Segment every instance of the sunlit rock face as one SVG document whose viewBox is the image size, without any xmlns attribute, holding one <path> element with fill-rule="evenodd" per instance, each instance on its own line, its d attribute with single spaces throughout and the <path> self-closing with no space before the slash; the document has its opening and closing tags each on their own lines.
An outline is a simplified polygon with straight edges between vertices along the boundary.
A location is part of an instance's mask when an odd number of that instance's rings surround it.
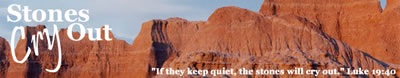
<svg viewBox="0 0 400 78">
<path fill-rule="evenodd" d="M 172 18 L 165 20 L 154 20 L 143 23 L 142 30 L 133 44 L 136 51 L 147 52 L 153 58 L 152 67 L 157 67 L 181 69 L 191 68 L 192 69 L 204 69 L 208 70 L 212 69 L 233 68 L 240 68 L 244 67 L 248 69 L 288 69 L 298 67 L 309 69 L 335 69 L 343 67 L 370 69 L 392 69 L 390 65 L 378 60 L 366 53 L 350 46 L 343 42 L 332 37 L 323 30 L 319 24 L 315 24 L 310 20 L 304 17 L 289 14 L 285 15 L 268 15 L 251 11 L 236 7 L 224 7 L 216 10 L 208 19 L 208 21 L 189 21 L 179 18 Z M 237 76 L 227 75 L 230 77 L 278 77 L 275 75 L 247 75 Z M 357 77 L 352 75 L 348 76 L 344 75 L 320 75 L 317 77 Z M 279 77 L 313 77 L 309 75 L 279 75 Z M 181 77 L 179 76 L 157 75 L 154 77 Z M 374 75 L 363 75 L 358 77 L 375 77 Z M 192 75 L 185 75 L 185 77 L 197 77 Z M 208 77 L 214 77 L 209 74 Z"/>
<path fill-rule="evenodd" d="M 400 22 L 397 21 L 400 19 L 399 13 L 400 1 L 398 0 L 388 0 L 384 11 L 380 6 L 380 2 L 377 0 L 265 0 L 259 12 L 264 15 L 269 16 L 273 15 L 278 16 L 292 15 L 297 16 L 304 18 L 308 20 L 315 25 L 325 33 L 331 37 L 344 42 L 353 47 L 361 50 L 380 60 L 390 63 L 396 64 L 400 64 L 400 62 L 396 59 L 400 59 L 399 46 L 399 26 Z"/>
<path fill-rule="evenodd" d="M 58 33 L 60 37 L 62 52 L 62 65 L 60 70 L 55 73 L 50 73 L 45 71 L 46 68 L 54 68 L 57 61 L 57 47 L 51 51 L 47 49 L 47 40 L 39 40 L 39 48 L 40 56 L 35 56 L 32 52 L 29 56 L 29 60 L 22 64 L 15 63 L 10 54 L 10 48 L 8 42 L 0 37 L 0 69 L 5 71 L 0 71 L 0 77 L 14 78 L 35 77 L 53 78 L 57 77 L 66 78 L 96 78 L 100 77 L 109 78 L 126 78 L 135 77 L 139 78 L 154 77 L 181 77 L 172 75 L 156 75 L 150 68 L 199 69 L 209 70 L 214 69 L 230 68 L 263 69 L 291 69 L 296 67 L 300 67 L 306 69 L 326 69 L 349 68 L 361 68 L 369 70 L 376 69 L 395 69 L 398 71 L 400 62 L 395 59 L 399 59 L 398 49 L 399 45 L 398 27 L 400 18 L 399 4 L 399 0 L 389 0 L 386 9 L 382 10 L 378 1 L 374 0 L 265 0 L 259 12 L 254 12 L 242 8 L 229 6 L 220 8 L 214 11 L 210 16 L 207 21 L 190 21 L 180 18 L 171 18 L 164 20 L 151 20 L 142 24 L 141 30 L 139 34 L 131 45 L 122 40 L 118 40 L 111 35 L 112 41 L 92 41 L 88 40 L 87 35 L 82 41 L 73 41 L 68 38 L 66 29 L 61 29 Z M 26 52 L 27 48 L 32 48 L 31 40 L 31 36 L 47 27 L 41 25 L 33 27 L 25 27 L 26 39 L 19 39 L 16 48 L 18 58 L 21 59 Z M 311 75 L 289 75 L 240 75 L 234 76 L 230 75 L 218 76 L 216 77 L 256 77 L 315 77 Z M 316 77 L 381 77 L 373 75 L 319 75 Z M 182 77 L 202 77 L 193 75 L 185 75 Z M 384 77 L 400 77 L 398 74 Z M 74 37 L 78 37 L 80 33 L 74 32 Z M 215 77 L 210 75 L 206 75 L 206 77 Z"/>
</svg>

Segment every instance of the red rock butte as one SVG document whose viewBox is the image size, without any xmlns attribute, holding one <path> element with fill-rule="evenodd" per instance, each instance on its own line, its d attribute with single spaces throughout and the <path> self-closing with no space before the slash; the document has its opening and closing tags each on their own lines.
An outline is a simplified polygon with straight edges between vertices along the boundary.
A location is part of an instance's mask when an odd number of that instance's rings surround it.
<svg viewBox="0 0 400 78">
<path fill-rule="evenodd" d="M 43 69 L 52 68 L 56 65 L 57 56 L 56 51 L 51 50 L 47 50 L 47 42 L 44 40 L 40 41 L 39 46 L 40 56 L 36 56 L 32 53 L 29 57 L 28 61 L 22 64 L 15 63 L 11 57 L 9 44 L 5 39 L 0 38 L 0 70 L 0 77 L 15 78 L 33 77 L 56 78 L 54 77 L 71 78 L 96 78 L 100 77 L 109 78 L 128 78 L 133 77 L 137 78 L 156 77 L 182 77 L 176 75 L 158 75 L 150 68 L 199 69 L 205 69 L 205 70 L 226 68 L 269 69 L 292 69 L 297 67 L 301 67 L 305 69 L 319 69 L 360 68 L 369 70 L 378 69 L 394 69 L 400 72 L 400 55 L 399 51 L 400 43 L 399 29 L 400 21 L 400 0 L 388 0 L 384 11 L 381 8 L 378 0 L 265 0 L 259 12 L 255 12 L 245 9 L 231 6 L 219 8 L 209 17 L 207 21 L 190 21 L 180 18 L 171 18 L 164 20 L 153 20 L 143 23 L 139 34 L 131 45 L 112 36 L 113 41 L 91 41 L 86 38 L 81 41 L 73 41 L 69 40 L 66 33 L 66 28 L 59 31 L 63 59 L 61 69 L 55 73 L 48 73 Z M 22 58 L 26 51 L 26 47 L 32 47 L 31 40 L 29 35 L 34 35 L 37 31 L 41 31 L 46 27 L 42 25 L 34 27 L 25 27 L 27 39 L 20 39 L 16 47 L 17 57 Z M 268 77 L 315 77 L 311 75 L 286 75 L 219 75 L 216 77 L 253 77 L 257 78 Z M 364 75 L 343 75 L 347 72 L 341 72 L 341 75 L 319 75 L 316 77 L 380 77 L 399 78 L 399 73 L 390 76 Z M 183 77 L 203 77 L 196 75 L 185 75 Z M 214 77 L 211 74 L 206 77 Z M 79 33 L 74 33 L 77 37 Z"/>
</svg>

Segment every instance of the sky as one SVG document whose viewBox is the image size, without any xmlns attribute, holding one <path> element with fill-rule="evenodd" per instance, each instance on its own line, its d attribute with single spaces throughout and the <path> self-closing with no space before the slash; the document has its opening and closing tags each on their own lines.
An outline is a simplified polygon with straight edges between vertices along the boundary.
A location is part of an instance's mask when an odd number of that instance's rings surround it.
<svg viewBox="0 0 400 78">
<path fill-rule="evenodd" d="M 30 9 L 45 9 L 43 10 L 52 9 L 60 9 L 64 11 L 68 9 L 73 9 L 77 10 L 84 9 L 89 9 L 89 14 L 90 18 L 89 22 L 81 23 L 87 28 L 97 28 L 102 26 L 108 24 L 112 29 L 113 34 L 119 39 L 125 40 L 129 43 L 131 43 L 140 31 L 142 23 L 154 19 L 166 19 L 170 17 L 179 17 L 184 18 L 191 21 L 205 21 L 212 13 L 216 9 L 225 6 L 236 6 L 254 11 L 258 11 L 263 1 L 264 0 L 0 0 L 0 36 L 10 41 L 12 29 L 16 26 L 35 26 L 39 24 L 44 24 L 49 30 L 51 34 L 53 30 L 53 24 L 57 25 L 59 29 L 62 28 L 66 28 L 73 23 L 65 22 L 61 23 L 43 22 L 40 23 L 36 22 L 25 22 L 21 21 L 16 23 L 7 22 L 7 17 L 8 13 L 7 9 L 10 4 L 19 4 L 23 6 L 29 6 Z"/>
<path fill-rule="evenodd" d="M 384 9 L 386 5 L 387 1 L 385 0 L 380 0 L 382 9 Z"/>
<path fill-rule="evenodd" d="M 24 6 L 28 6 L 32 9 L 60 9 L 64 11 L 68 9 L 73 9 L 77 10 L 84 9 L 89 9 L 90 13 L 90 22 L 81 23 L 87 28 L 97 28 L 107 24 L 112 28 L 112 31 L 117 38 L 127 41 L 129 43 L 131 43 L 140 31 L 142 23 L 154 19 L 166 19 L 170 17 L 179 17 L 184 18 L 191 21 L 205 21 L 212 14 L 215 9 L 225 6 L 236 6 L 254 11 L 258 11 L 263 1 L 264 0 L 0 0 L 0 36 L 10 41 L 12 29 L 16 26 L 35 26 L 39 24 L 42 24 L 49 28 L 49 32 L 53 31 L 52 25 L 56 24 L 60 30 L 60 28 L 67 28 L 71 23 L 66 22 L 62 23 L 40 22 L 42 23 L 32 22 L 21 22 L 15 23 L 7 22 L 7 14 L 8 16 L 7 7 L 11 4 L 19 4 Z M 382 8 L 386 5 L 386 0 L 381 0 Z"/>
</svg>

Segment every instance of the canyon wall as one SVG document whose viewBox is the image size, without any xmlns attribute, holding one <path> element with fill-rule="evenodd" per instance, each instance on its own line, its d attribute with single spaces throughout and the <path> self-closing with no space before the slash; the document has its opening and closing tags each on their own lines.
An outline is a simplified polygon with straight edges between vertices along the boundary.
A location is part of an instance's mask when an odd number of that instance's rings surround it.
<svg viewBox="0 0 400 78">
<path fill-rule="evenodd" d="M 375 69 L 394 69 L 399 71 L 400 67 L 399 54 L 399 33 L 399 0 L 388 0 L 388 6 L 383 10 L 380 8 L 379 1 L 375 0 L 265 0 L 259 12 L 255 12 L 242 8 L 231 6 L 219 8 L 209 17 L 207 21 L 190 21 L 180 18 L 169 18 L 165 20 L 153 20 L 143 23 L 139 34 L 131 45 L 122 40 L 117 39 L 111 33 L 112 41 L 88 41 L 87 34 L 83 40 L 79 41 L 73 41 L 68 38 L 66 29 L 62 29 L 58 32 L 60 39 L 61 47 L 55 47 L 51 50 L 47 49 L 49 45 L 46 38 L 39 40 L 38 47 L 39 55 L 36 57 L 33 51 L 29 56 L 28 61 L 22 64 L 15 63 L 11 56 L 10 47 L 9 42 L 0 37 L 0 77 L 15 78 L 39 78 L 37 77 L 52 78 L 58 77 L 65 78 L 69 78 L 73 77 L 82 78 L 92 77 L 99 78 L 123 78 L 136 77 L 140 78 L 157 77 L 161 78 L 168 77 L 179 77 L 181 76 L 161 75 L 157 75 L 151 68 L 202 69 L 210 70 L 215 69 L 245 68 L 250 69 L 292 69 L 298 67 L 309 69 L 361 68 L 370 70 Z M 16 48 L 16 53 L 19 60 L 21 60 L 29 48 L 33 49 L 32 40 L 32 35 L 37 35 L 37 31 L 44 31 L 45 25 L 39 25 L 34 27 L 27 26 L 25 29 L 26 39 L 19 39 Z M 216 77 L 315 77 L 310 75 L 220 75 Z M 347 72 L 340 72 L 342 75 L 319 75 L 316 77 L 385 77 L 398 78 L 399 74 L 388 76 L 364 75 L 343 75 Z M 57 48 L 62 48 L 62 65 L 60 70 L 55 73 L 49 73 L 44 69 L 52 69 L 56 66 L 58 58 Z M 186 75 L 183 77 L 202 77 L 198 75 Z M 77 38 L 80 33 L 74 32 L 74 37 Z M 208 74 L 207 77 L 215 77 Z M 104 31 L 100 34 L 104 35 Z"/>
<path fill-rule="evenodd" d="M 2 45 L 1 43 L 0 51 L 6 54 L 0 54 L 2 58 L 1 66 L 3 70 L 0 75 L 1 77 L 14 78 L 50 78 L 63 77 L 68 78 L 75 77 L 79 78 L 96 77 L 104 77 L 108 78 L 115 77 L 123 78 L 135 76 L 131 73 L 136 73 L 135 71 L 137 68 L 131 65 L 139 61 L 135 59 L 130 58 L 137 56 L 132 52 L 132 48 L 129 44 L 122 40 L 118 40 L 111 35 L 112 41 L 92 41 L 88 40 L 87 35 L 83 40 L 79 41 L 73 41 L 68 38 L 66 29 L 61 29 L 58 34 L 59 34 L 62 51 L 62 62 L 61 69 L 55 73 L 51 73 L 44 70 L 47 69 L 54 69 L 57 64 L 58 56 L 59 55 L 57 49 L 61 47 L 55 46 L 59 43 L 54 42 L 55 47 L 51 50 L 48 49 L 47 40 L 46 36 L 42 37 L 45 39 L 38 41 L 38 45 L 39 55 L 35 56 L 34 52 L 31 52 L 27 61 L 22 64 L 17 63 L 12 59 L 10 49 L 8 43 L 1 38 Z M 22 60 L 26 53 L 29 47 L 32 51 L 34 50 L 32 42 L 32 35 L 37 35 L 37 32 L 42 31 L 46 27 L 42 25 L 39 25 L 35 27 L 25 27 L 25 39 L 20 39 L 17 44 L 16 49 L 16 55 L 18 60 Z M 79 37 L 79 33 L 73 32 L 75 38 Z M 51 36 L 51 41 L 56 40 Z M 140 72 L 144 72 L 141 69 Z M 101 33 L 104 35 L 104 32 Z M 104 39 L 104 36 L 101 37 Z"/>
<path fill-rule="evenodd" d="M 400 41 L 399 32 L 399 27 L 400 11 L 398 10 L 400 7 L 399 0 L 387 0 L 387 6 L 383 11 L 380 5 L 379 0 L 265 0 L 260 10 L 260 13 L 267 16 L 276 15 L 274 16 L 291 15 L 302 17 L 305 18 L 314 24 L 320 29 L 321 29 L 330 36 L 338 40 L 340 40 L 354 47 L 366 52 L 379 59 L 388 62 L 396 64 L 400 64 L 400 61 L 396 60 L 400 58 L 399 47 L 399 39 Z"/>
<path fill-rule="evenodd" d="M 343 67 L 349 68 L 378 69 L 392 69 L 392 67 L 384 62 L 377 60 L 368 54 L 331 37 L 322 30 L 320 26 L 315 24 L 306 18 L 298 16 L 292 15 L 268 16 L 237 7 L 225 7 L 217 9 L 209 18 L 207 22 L 197 21 L 192 22 L 179 18 L 170 18 L 166 20 L 155 20 L 149 21 L 143 24 L 142 30 L 136 39 L 133 43 L 135 50 L 140 49 L 140 50 L 147 49 L 148 52 L 152 53 L 156 63 L 154 67 L 181 69 L 191 68 L 192 69 L 205 69 L 209 70 L 213 69 L 232 68 L 240 68 L 244 67 L 248 69 L 289 69 L 297 67 L 302 67 L 308 69 L 335 69 Z M 228 77 L 313 77 L 309 75 L 256 75 L 234 76 L 229 75 Z M 135 47 L 148 43 L 153 45 L 144 49 L 144 45 L 140 48 Z M 338 77 L 334 75 L 321 75 L 317 77 Z M 157 77 L 180 77 L 178 76 L 158 75 Z M 361 75 L 360 77 L 375 77 L 372 75 Z M 196 77 L 196 75 L 185 75 L 185 77 Z M 221 78 L 226 76 L 217 76 Z M 208 77 L 214 77 L 210 75 Z M 353 75 L 350 77 L 356 77 Z"/>
</svg>

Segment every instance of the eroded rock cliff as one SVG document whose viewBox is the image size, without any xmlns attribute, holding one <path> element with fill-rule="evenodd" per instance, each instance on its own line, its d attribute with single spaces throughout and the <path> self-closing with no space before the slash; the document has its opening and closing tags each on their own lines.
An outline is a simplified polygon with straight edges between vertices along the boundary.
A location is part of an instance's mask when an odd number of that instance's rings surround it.
<svg viewBox="0 0 400 78">
<path fill-rule="evenodd" d="M 112 41 L 92 41 L 88 40 L 87 35 L 83 40 L 79 41 L 73 41 L 68 38 L 66 29 L 61 29 L 59 32 L 60 41 L 62 50 L 62 65 L 60 70 L 55 73 L 51 73 L 44 70 L 47 69 L 54 69 L 57 63 L 58 57 L 57 49 L 61 47 L 56 46 L 51 50 L 48 49 L 47 40 L 45 35 L 43 40 L 39 40 L 38 46 L 39 54 L 38 56 L 35 56 L 33 51 L 29 56 L 28 59 L 25 63 L 21 64 L 17 63 L 12 59 L 10 54 L 8 45 L 6 41 L 0 40 L 4 43 L 0 50 L 3 53 L 9 54 L 7 55 L 0 54 L 2 58 L 2 62 L 0 65 L 6 69 L 5 71 L 1 71 L 1 73 L 5 72 L 5 75 L 1 75 L 2 77 L 13 78 L 22 78 L 26 77 L 31 78 L 38 78 L 36 77 L 45 78 L 51 78 L 62 77 L 69 78 L 76 77 L 80 78 L 95 77 L 104 77 L 109 78 L 114 77 L 118 77 L 122 78 L 127 77 L 132 77 L 135 69 L 131 64 L 138 61 L 133 61 L 132 57 L 135 56 L 131 49 L 132 49 L 131 45 L 122 40 L 118 40 L 111 35 Z M 16 51 L 17 59 L 22 60 L 26 53 L 28 46 L 32 51 L 34 50 L 32 42 L 32 35 L 37 35 L 38 32 L 46 28 L 43 24 L 35 27 L 25 27 L 25 39 L 20 39 L 16 47 Z M 79 37 L 79 33 L 73 32 L 75 38 Z M 58 44 L 56 41 L 54 45 Z M 9 58 L 5 60 L 4 57 Z M 50 39 L 53 39 L 52 35 Z M 105 38 L 102 36 L 103 40 Z M 104 32 L 101 33 L 104 35 Z"/>
<path fill-rule="evenodd" d="M 0 37 L 0 77 L 4 77 L 6 76 L 6 72 L 9 66 L 9 62 L 6 57 L 7 57 L 7 53 L 9 53 L 9 47 L 8 43 L 4 38 Z"/>
<path fill-rule="evenodd" d="M 269 16 L 236 7 L 224 7 L 218 9 L 209 17 L 208 21 L 202 22 L 192 22 L 177 18 L 172 18 L 165 20 L 155 20 L 144 23 L 141 31 L 134 43 L 135 50 L 146 51 L 152 54 L 155 64 L 152 66 L 157 67 L 181 69 L 191 68 L 192 69 L 208 69 L 237 68 L 244 67 L 250 69 L 288 69 L 298 67 L 302 67 L 308 69 L 335 69 L 343 67 L 349 68 L 378 69 L 391 69 L 390 65 L 380 61 L 363 52 L 329 36 L 328 34 L 324 33 L 320 26 L 305 18 L 294 15 Z M 228 76 L 231 77 L 313 77 L 309 75 L 247 75 L 245 76 Z M 321 75 L 317 77 L 338 77 L 334 75 Z M 375 77 L 372 75 L 362 75 L 358 77 Z M 192 75 L 184 75 L 187 77 L 197 77 Z M 149 44 L 146 46 L 139 46 L 143 44 Z M 178 76 L 168 76 L 171 77 L 180 77 Z M 165 75 L 155 77 L 164 77 Z M 351 78 L 356 75 L 350 75 Z"/>
<path fill-rule="evenodd" d="M 400 59 L 399 54 L 400 49 L 397 47 L 400 47 L 399 42 L 399 24 L 400 14 L 398 8 L 400 8 L 400 0 L 388 0 L 387 5 L 383 11 L 380 6 L 379 0 L 265 0 L 260 10 L 260 13 L 267 16 L 275 15 L 277 16 L 292 15 L 301 17 L 305 18 L 314 24 L 324 32 L 335 39 L 340 40 L 348 44 L 353 47 L 357 48 L 368 53 L 377 58 L 386 62 L 394 63 L 398 65 L 400 62 L 396 59 Z"/>
<path fill-rule="evenodd" d="M 9 44 L 4 39 L 0 38 L 0 77 L 15 78 L 19 78 L 30 77 L 34 78 L 41 77 L 85 78 L 90 77 L 119 78 L 136 77 L 140 78 L 151 77 L 181 77 L 179 76 L 157 75 L 149 69 L 154 68 L 171 68 L 184 69 L 188 68 L 195 69 L 204 69 L 208 70 L 213 69 L 231 68 L 264 69 L 292 69 L 298 67 L 309 69 L 361 68 L 370 70 L 375 69 L 395 69 L 399 71 L 398 50 L 399 44 L 398 31 L 399 31 L 397 19 L 400 19 L 399 0 L 389 0 L 385 10 L 380 9 L 378 1 L 374 0 L 265 0 L 259 13 L 236 7 L 225 7 L 217 9 L 206 21 L 190 21 L 180 18 L 171 18 L 164 20 L 153 20 L 143 23 L 141 31 L 134 41 L 131 45 L 122 40 L 118 40 L 112 36 L 113 41 L 92 41 L 88 40 L 87 35 L 82 41 L 72 41 L 68 39 L 66 29 L 61 29 L 59 33 L 62 51 L 62 65 L 60 70 L 55 73 L 46 72 L 45 69 L 52 69 L 57 65 L 58 46 L 49 51 L 46 39 L 39 41 L 39 56 L 35 56 L 32 52 L 29 56 L 28 61 L 22 64 L 15 63 L 11 57 Z M 31 37 L 43 30 L 46 26 L 40 25 L 35 27 L 25 27 L 26 39 L 20 39 L 16 45 L 17 58 L 22 59 L 25 54 L 28 47 L 33 48 Z M 218 75 L 218 77 L 315 77 L 311 75 L 289 75 Z M 364 75 L 345 75 L 340 71 L 341 75 L 319 75 L 316 77 L 399 77 L 399 74 L 388 76 Z M 202 77 L 194 75 L 184 75 L 184 77 Z M 79 34 L 75 32 L 73 37 L 77 38 Z M 207 77 L 215 77 L 208 74 Z"/>
</svg>

